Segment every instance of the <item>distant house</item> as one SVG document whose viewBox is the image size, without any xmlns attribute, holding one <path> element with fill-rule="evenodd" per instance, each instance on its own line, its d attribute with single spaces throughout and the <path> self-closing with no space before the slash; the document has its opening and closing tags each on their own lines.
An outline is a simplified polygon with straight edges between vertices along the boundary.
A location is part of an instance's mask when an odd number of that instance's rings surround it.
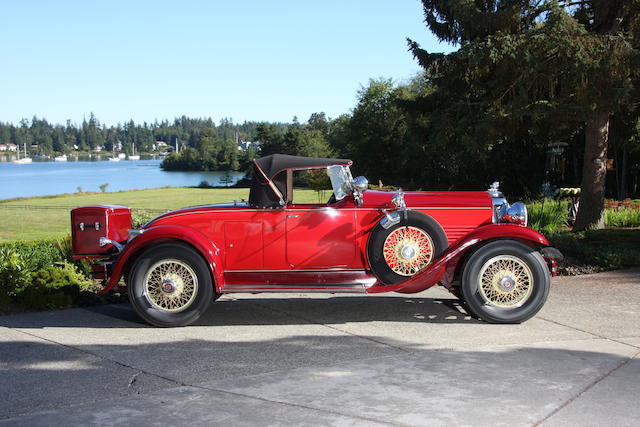
<svg viewBox="0 0 640 427">
<path fill-rule="evenodd" d="M 152 147 L 154 150 L 168 147 L 168 144 L 164 141 L 155 141 L 155 142 Z"/>
<path fill-rule="evenodd" d="M 0 151 L 7 151 L 7 145 L 5 144 L 0 144 Z"/>
<path fill-rule="evenodd" d="M 7 145 L 6 143 L 7 149 L 7 151 L 11 151 L 13 152 L 17 151 L 17 145 L 12 143 L 8 143 Z"/>
<path fill-rule="evenodd" d="M 251 147 L 257 150 L 259 149 L 260 145 L 260 143 L 256 141 L 245 141 L 239 140 L 237 144 L 238 144 L 238 149 L 241 150 L 245 151 L 249 149 Z"/>
</svg>

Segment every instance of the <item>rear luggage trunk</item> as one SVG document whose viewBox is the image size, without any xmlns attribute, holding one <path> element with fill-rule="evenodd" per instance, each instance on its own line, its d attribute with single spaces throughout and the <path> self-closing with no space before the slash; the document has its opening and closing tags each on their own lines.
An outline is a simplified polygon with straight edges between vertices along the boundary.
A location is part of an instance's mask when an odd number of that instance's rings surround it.
<svg viewBox="0 0 640 427">
<path fill-rule="evenodd" d="M 127 207 L 114 205 L 100 205 L 98 206 L 87 206 L 76 208 L 71 211 L 72 239 L 73 255 L 75 259 L 108 257 L 113 251 L 111 249 L 113 245 L 109 244 L 101 247 L 99 243 L 101 237 L 116 242 L 125 242 L 128 238 L 128 231 L 131 227 L 131 209 Z"/>
</svg>

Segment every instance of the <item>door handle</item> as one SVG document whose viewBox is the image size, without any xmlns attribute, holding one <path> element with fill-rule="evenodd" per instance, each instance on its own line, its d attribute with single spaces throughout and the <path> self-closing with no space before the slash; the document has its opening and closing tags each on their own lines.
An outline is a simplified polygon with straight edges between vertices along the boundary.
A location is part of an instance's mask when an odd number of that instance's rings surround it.
<svg viewBox="0 0 640 427">
<path fill-rule="evenodd" d="M 298 218 L 299 216 L 300 215 L 289 214 L 291 215 L 287 215 L 287 218 Z"/>
</svg>

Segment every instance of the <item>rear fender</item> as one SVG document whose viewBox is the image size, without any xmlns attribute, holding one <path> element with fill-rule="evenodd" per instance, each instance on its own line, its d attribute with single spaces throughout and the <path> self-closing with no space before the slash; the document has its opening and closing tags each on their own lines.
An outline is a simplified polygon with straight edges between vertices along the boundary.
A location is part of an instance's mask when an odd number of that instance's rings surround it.
<svg viewBox="0 0 640 427">
<path fill-rule="evenodd" d="M 377 284 L 366 290 L 370 293 L 385 292 L 392 291 L 406 293 L 413 293 L 422 291 L 440 282 L 448 288 L 451 288 L 451 284 L 455 276 L 456 269 L 460 262 L 464 260 L 466 254 L 491 241 L 503 239 L 517 240 L 536 248 L 548 246 L 548 241 L 542 234 L 532 229 L 518 225 L 510 224 L 491 224 L 479 228 L 470 233 L 448 249 L 425 269 L 403 281 L 390 285 L 383 285 Z"/>
<path fill-rule="evenodd" d="M 179 225 L 159 225 L 147 229 L 128 243 L 118 257 L 114 265 L 112 273 L 105 287 L 100 293 L 103 294 L 109 291 L 115 287 L 123 273 L 130 265 L 140 253 L 152 245 L 168 241 L 176 241 L 188 244 L 200 253 L 208 264 L 214 283 L 216 293 L 220 292 L 224 285 L 224 279 L 220 249 L 203 234 L 200 232 L 191 228 Z"/>
</svg>

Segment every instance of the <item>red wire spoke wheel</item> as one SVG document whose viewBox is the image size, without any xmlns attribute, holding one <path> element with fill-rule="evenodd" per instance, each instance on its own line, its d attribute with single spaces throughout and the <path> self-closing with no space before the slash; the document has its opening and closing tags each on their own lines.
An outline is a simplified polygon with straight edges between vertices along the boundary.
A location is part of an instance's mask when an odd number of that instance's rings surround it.
<svg viewBox="0 0 640 427">
<path fill-rule="evenodd" d="M 433 257 L 433 241 L 424 230 L 411 226 L 396 228 L 386 237 L 383 247 L 383 255 L 386 262 L 391 269 L 397 274 L 404 276 L 411 276 L 429 264 Z"/>
<path fill-rule="evenodd" d="M 426 267 L 438 257 L 448 246 L 447 238 L 442 228 L 435 219 L 423 213 L 409 210 L 401 213 L 402 219 L 400 223 L 387 229 L 383 228 L 381 224 L 377 224 L 372 231 L 367 244 L 367 258 L 372 271 L 381 282 L 388 285 L 396 283 L 414 275 Z"/>
</svg>

